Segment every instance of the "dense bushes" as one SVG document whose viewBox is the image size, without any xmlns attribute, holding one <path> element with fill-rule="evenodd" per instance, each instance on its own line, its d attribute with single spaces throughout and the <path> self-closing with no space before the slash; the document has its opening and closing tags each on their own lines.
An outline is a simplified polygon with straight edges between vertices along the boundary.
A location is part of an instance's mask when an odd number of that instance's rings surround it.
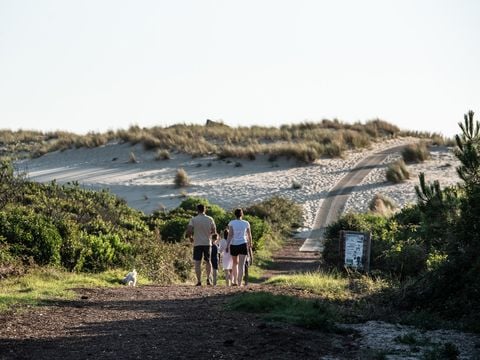
<svg viewBox="0 0 480 360">
<path fill-rule="evenodd" d="M 402 284 L 399 306 L 418 309 L 429 309 L 446 317 L 463 320 L 465 324 L 475 330 L 480 331 L 479 323 L 480 319 L 480 236 L 480 124 L 473 121 L 473 112 L 469 112 L 461 126 L 462 134 L 456 136 L 457 146 L 456 155 L 461 163 L 457 170 L 464 183 L 454 187 L 441 188 L 439 182 L 427 183 L 424 173 L 419 176 L 420 184 L 415 188 L 419 202 L 413 206 L 405 208 L 388 218 L 362 214 L 348 214 L 327 228 L 324 256 L 326 263 L 335 266 L 343 263 L 338 251 L 339 230 L 350 230 L 367 231 L 372 233 L 371 269 L 385 275 L 391 275 L 398 279 L 410 279 Z"/>
<path fill-rule="evenodd" d="M 0 233 L 4 239 L 4 242 L 9 245 L 9 252 L 14 256 L 21 257 L 26 259 L 30 257 L 39 265 L 45 265 L 50 264 L 55 265 L 60 263 L 60 251 L 62 240 L 57 228 L 44 216 L 40 214 L 35 214 L 33 211 L 26 208 L 7 208 L 6 211 L 0 211 Z"/>
<path fill-rule="evenodd" d="M 15 176 L 11 165 L 4 162 L 0 168 L 1 189 L 0 232 L 0 277 L 13 267 L 36 265 L 60 266 L 70 271 L 97 272 L 117 267 L 128 269 L 134 266 L 153 280 L 165 282 L 182 281 L 191 278 L 191 244 L 184 241 L 184 233 L 191 217 L 196 215 L 196 206 L 200 203 L 207 205 L 207 214 L 214 218 L 220 233 L 235 216 L 220 207 L 200 198 L 186 198 L 179 207 L 170 211 L 160 211 L 147 215 L 128 207 L 125 202 L 107 191 L 91 191 L 80 188 L 77 183 L 60 186 L 56 183 L 44 184 L 30 182 L 19 176 Z M 254 247 L 261 250 L 270 239 L 275 236 L 277 229 L 291 228 L 290 217 L 282 219 L 270 215 L 267 210 L 262 217 L 246 212 L 245 219 L 251 223 Z M 269 204 L 258 204 L 259 208 L 267 209 L 271 206 L 280 212 L 287 213 L 293 205 L 283 199 L 275 199 Z"/>
</svg>

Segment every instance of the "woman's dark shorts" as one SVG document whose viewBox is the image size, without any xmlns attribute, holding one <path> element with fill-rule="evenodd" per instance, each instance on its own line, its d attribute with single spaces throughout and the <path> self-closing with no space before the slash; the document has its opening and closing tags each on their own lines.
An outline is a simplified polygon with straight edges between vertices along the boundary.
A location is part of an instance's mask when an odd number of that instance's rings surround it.
<svg viewBox="0 0 480 360">
<path fill-rule="evenodd" d="M 207 245 L 198 245 L 193 247 L 193 260 L 197 261 L 201 261 L 202 260 L 202 256 L 205 261 L 210 261 L 211 253 L 211 246 Z"/>
<path fill-rule="evenodd" d="M 246 255 L 248 254 L 247 245 L 247 243 L 243 243 L 245 244 L 237 245 L 230 245 L 230 250 L 231 256 Z"/>
</svg>

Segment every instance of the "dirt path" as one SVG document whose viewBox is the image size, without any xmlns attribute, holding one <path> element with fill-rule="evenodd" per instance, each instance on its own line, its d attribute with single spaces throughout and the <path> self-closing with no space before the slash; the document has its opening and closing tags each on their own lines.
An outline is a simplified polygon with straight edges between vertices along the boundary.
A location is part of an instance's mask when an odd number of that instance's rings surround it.
<svg viewBox="0 0 480 360">
<path fill-rule="evenodd" d="M 358 347 L 352 336 L 328 334 L 304 329 L 292 325 L 266 322 L 257 316 L 227 310 L 225 305 L 235 294 L 246 292 L 267 291 L 277 294 L 287 294 L 302 297 L 306 293 L 293 289 L 284 289 L 263 284 L 254 284 L 247 287 L 197 287 L 184 285 L 176 286 L 147 286 L 134 288 L 98 289 L 79 289 L 79 300 L 55 302 L 19 313 L 0 316 L 0 359 L 233 359 L 253 358 L 258 359 L 320 359 L 327 355 L 339 359 L 357 359 Z M 314 270 L 318 265 L 318 260 L 311 254 L 299 253 L 299 241 L 292 241 L 276 255 L 275 265 L 267 275 L 286 273 L 288 269 L 297 271 Z"/>
<path fill-rule="evenodd" d="M 280 288 L 263 284 L 253 284 L 247 287 L 195 287 L 190 285 L 168 286 L 148 286 L 133 288 L 124 287 L 113 289 L 78 289 L 79 299 L 75 301 L 64 301 L 48 303 L 43 306 L 0 316 L 0 359 L 235 359 L 251 357 L 257 359 L 308 359 L 331 355 L 338 359 L 349 359 L 356 358 L 358 347 L 351 336 L 327 334 L 317 331 L 306 330 L 292 325 L 266 322 L 257 316 L 227 310 L 225 305 L 235 294 L 246 292 L 268 291 L 277 294 L 287 294 L 301 297 L 307 295 L 300 290 Z M 272 268 L 266 272 L 265 277 L 293 272 L 316 270 L 319 265 L 318 254 L 299 252 L 300 240 L 291 240 L 275 255 Z"/>
</svg>

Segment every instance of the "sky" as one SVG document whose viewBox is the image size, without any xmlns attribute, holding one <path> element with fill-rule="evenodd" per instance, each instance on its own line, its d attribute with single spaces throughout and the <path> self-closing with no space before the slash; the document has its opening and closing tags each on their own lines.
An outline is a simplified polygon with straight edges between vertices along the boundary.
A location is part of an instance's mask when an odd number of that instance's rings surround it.
<svg viewBox="0 0 480 360">
<path fill-rule="evenodd" d="M 135 0 L 0 0 L 0 129 L 64 130 L 80 133 L 125 129 L 132 125 L 147 127 L 187 123 L 204 124 L 206 119 L 219 120 L 230 126 L 273 126 L 335 118 L 348 123 L 379 118 L 405 129 L 434 132 L 449 136 L 459 133 L 458 124 L 468 110 L 480 112 L 480 0 L 240 0 Z"/>
</svg>

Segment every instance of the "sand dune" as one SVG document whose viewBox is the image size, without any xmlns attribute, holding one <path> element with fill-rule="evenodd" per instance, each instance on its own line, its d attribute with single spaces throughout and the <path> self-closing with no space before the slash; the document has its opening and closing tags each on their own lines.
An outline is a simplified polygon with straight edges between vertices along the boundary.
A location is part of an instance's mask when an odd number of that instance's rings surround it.
<svg viewBox="0 0 480 360">
<path fill-rule="evenodd" d="M 256 160 L 233 159 L 221 160 L 214 157 L 193 158 L 189 155 L 173 153 L 171 160 L 155 160 L 155 152 L 146 151 L 139 145 L 113 143 L 93 149 L 74 149 L 46 154 L 40 158 L 24 160 L 15 164 L 18 172 L 25 172 L 32 181 L 66 183 L 76 181 L 86 188 L 99 189 L 106 188 L 127 201 L 130 206 L 148 213 L 160 208 L 171 209 L 179 205 L 185 195 L 200 196 L 227 209 L 249 205 L 275 195 L 286 196 L 304 207 L 304 224 L 307 229 L 311 227 L 318 208 L 330 189 L 359 161 L 366 156 L 385 148 L 417 141 L 411 138 L 401 138 L 374 144 L 370 149 L 348 152 L 344 159 L 322 159 L 310 165 L 300 164 L 296 160 L 281 158 L 271 163 L 265 156 L 258 156 Z M 458 182 L 455 168 L 458 162 L 447 148 L 433 148 L 432 159 L 422 164 L 409 165 L 411 180 L 397 186 L 385 181 L 385 166 L 401 154 L 390 155 L 382 166 L 373 169 L 360 185 L 355 188 L 347 203 L 345 211 L 366 211 L 370 201 L 376 193 L 381 192 L 393 198 L 400 207 L 415 200 L 414 186 L 418 181 L 418 172 L 426 172 L 428 181 L 439 180 L 443 186 Z M 176 188 L 172 182 L 178 168 L 185 168 L 192 185 L 182 189 Z M 128 162 L 133 152 L 138 163 Z M 293 183 L 299 184 L 301 188 L 293 189 Z"/>
</svg>

